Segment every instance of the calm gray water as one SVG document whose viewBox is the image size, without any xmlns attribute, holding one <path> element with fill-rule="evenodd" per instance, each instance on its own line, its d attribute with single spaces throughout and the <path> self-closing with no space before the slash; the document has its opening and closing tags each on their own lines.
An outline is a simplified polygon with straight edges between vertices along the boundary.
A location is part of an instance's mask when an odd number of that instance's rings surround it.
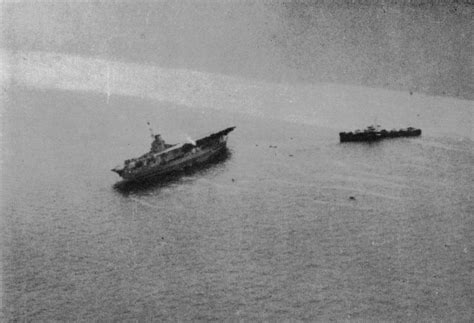
<svg viewBox="0 0 474 323">
<path fill-rule="evenodd" d="M 6 321 L 149 321 L 296 320 L 319 321 L 472 321 L 474 146 L 472 129 L 473 111 L 472 93 L 463 80 L 464 38 L 457 33 L 472 13 L 470 8 L 386 8 L 385 20 L 376 17 L 377 10 L 310 8 L 279 6 L 250 6 L 232 2 L 221 6 L 201 2 L 197 9 L 170 2 L 160 5 L 118 5 L 105 8 L 104 22 L 89 17 L 100 4 L 65 5 L 9 6 L 12 14 L 3 55 L 9 83 L 2 95 L 2 163 L 1 270 L 2 317 Z M 150 143 L 147 120 L 171 143 L 232 125 L 238 126 L 229 136 L 229 154 L 210 166 L 148 185 L 116 185 L 120 178 L 109 170 L 123 160 L 146 152 Z M 361 14 L 373 31 L 381 21 L 407 41 L 400 46 L 419 54 L 431 50 L 430 57 L 449 72 L 445 83 L 448 97 L 441 97 L 441 83 L 432 82 L 435 71 L 408 58 L 409 67 L 393 72 L 398 63 L 392 63 L 375 40 L 384 38 L 350 31 L 346 36 L 364 43 L 351 61 L 378 52 L 374 71 L 361 59 L 345 77 L 342 68 L 350 65 L 351 55 L 340 48 L 349 45 L 325 33 L 345 24 L 353 26 Z M 390 127 L 419 126 L 425 131 L 420 138 L 388 140 L 372 144 L 339 144 L 337 132 L 367 125 L 374 122 Z M 460 48 L 447 51 L 460 53 L 457 60 L 447 59 L 432 42 L 415 41 L 416 37 L 432 37 L 440 30 Z M 328 41 L 329 51 L 320 53 L 321 62 L 310 61 L 309 43 L 320 44 L 318 38 Z M 300 34 L 300 49 L 292 45 L 296 38 L 278 31 Z M 315 72 L 328 61 L 338 67 L 322 69 L 324 77 Z M 290 44 L 274 43 L 273 32 Z M 432 30 L 440 21 L 452 27 Z M 64 19 L 63 11 L 67 9 L 74 19 Z M 176 14 L 175 26 L 169 16 L 170 11 Z M 384 84 L 388 78 L 401 83 Z M 341 51 L 347 56 L 330 58 Z M 30 32 L 36 29 L 37 42 Z M 303 23 L 309 27 L 298 33 Z M 358 71 L 365 79 L 357 80 Z"/>
</svg>

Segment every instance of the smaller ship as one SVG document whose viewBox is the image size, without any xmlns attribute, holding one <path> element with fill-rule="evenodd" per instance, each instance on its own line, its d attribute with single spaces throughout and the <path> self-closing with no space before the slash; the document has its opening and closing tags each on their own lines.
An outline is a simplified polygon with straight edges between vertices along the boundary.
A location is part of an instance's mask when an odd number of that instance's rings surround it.
<svg viewBox="0 0 474 323">
<path fill-rule="evenodd" d="M 405 129 L 401 129 L 397 130 L 395 129 L 388 131 L 384 129 L 380 129 L 380 126 L 374 126 L 372 125 L 363 130 L 357 130 L 353 132 L 339 132 L 340 142 L 367 142 L 374 141 L 387 138 L 412 137 L 419 136 L 421 135 L 421 129 L 417 129 L 412 127 L 409 127 Z"/>
<path fill-rule="evenodd" d="M 164 142 L 160 135 L 153 135 L 154 139 L 152 143 L 150 151 L 137 158 L 125 160 L 124 164 L 113 168 L 112 171 L 115 172 L 124 179 L 128 181 L 140 181 L 165 175 L 175 171 L 179 171 L 197 164 L 205 163 L 226 149 L 227 135 L 236 128 L 230 127 L 218 132 L 213 133 L 195 141 L 172 145 Z"/>
</svg>

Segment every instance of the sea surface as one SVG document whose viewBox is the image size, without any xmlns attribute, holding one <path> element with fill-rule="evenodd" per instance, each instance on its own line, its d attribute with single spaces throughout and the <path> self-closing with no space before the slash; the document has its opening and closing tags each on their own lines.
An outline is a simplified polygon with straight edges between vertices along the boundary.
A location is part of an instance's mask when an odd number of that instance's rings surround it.
<svg viewBox="0 0 474 323">
<path fill-rule="evenodd" d="M 303 7 L 274 1 L 259 5 L 248 2 L 199 2 L 199 7 L 170 2 L 110 5 L 71 2 L 66 4 L 36 4 L 34 8 L 11 3 L 2 10 L 10 13 L 2 49 L 2 128 L 0 245 L 1 257 L 1 321 L 285 321 L 473 321 L 474 149 L 472 85 L 461 82 L 470 73 L 461 67 L 468 52 L 460 32 L 473 10 L 469 7 L 367 7 Z M 227 153 L 208 165 L 146 184 L 125 184 L 109 169 L 148 150 L 151 141 L 147 122 L 171 144 L 236 125 L 229 136 Z M 422 137 L 393 139 L 372 143 L 339 143 L 338 132 L 362 128 L 374 122 L 388 129 L 411 126 L 423 128 Z M 398 69 L 380 46 L 380 37 L 343 29 L 355 25 L 376 31 L 382 22 L 387 30 L 399 33 L 388 42 L 414 54 L 427 53 L 432 61 L 420 65 L 407 52 L 407 65 Z M 459 47 L 448 52 L 427 40 L 442 30 L 441 39 L 449 39 Z M 434 81 L 434 65 L 444 67 L 443 82 Z M 318 62 L 311 59 L 310 43 L 319 49 Z M 361 56 L 375 54 L 374 69 Z M 101 5 L 104 21 L 93 15 Z M 331 48 L 326 53 L 321 45 L 323 41 Z M 438 28 L 440 21 L 453 28 Z M 455 52 L 458 59 L 445 58 Z M 340 41 L 345 34 L 351 43 Z M 343 69 L 355 62 L 345 75 Z M 73 19 L 65 19 L 65 10 Z"/>
</svg>

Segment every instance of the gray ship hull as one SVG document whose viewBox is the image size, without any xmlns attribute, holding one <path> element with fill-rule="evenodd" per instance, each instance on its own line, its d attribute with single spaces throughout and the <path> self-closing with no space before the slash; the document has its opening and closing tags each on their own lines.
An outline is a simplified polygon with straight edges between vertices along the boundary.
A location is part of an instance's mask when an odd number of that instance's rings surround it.
<svg viewBox="0 0 474 323">
<path fill-rule="evenodd" d="M 195 165 L 206 163 L 225 150 L 227 142 L 227 134 L 235 128 L 231 127 L 221 131 L 210 135 L 198 140 L 193 144 L 188 143 L 177 145 L 172 145 L 167 149 L 159 153 L 148 153 L 138 158 L 126 161 L 123 166 L 118 166 L 111 170 L 119 174 L 125 181 L 141 181 L 162 176 L 191 167 Z"/>
<path fill-rule="evenodd" d="M 227 148 L 225 143 L 218 146 L 207 149 L 202 150 L 178 160 L 170 162 L 170 163 L 163 166 L 159 166 L 143 168 L 138 171 L 123 172 L 121 176 L 126 180 L 131 181 L 142 181 L 147 179 L 152 178 L 163 176 L 175 172 L 180 171 L 185 169 L 199 164 L 203 164 L 207 162 Z"/>
</svg>

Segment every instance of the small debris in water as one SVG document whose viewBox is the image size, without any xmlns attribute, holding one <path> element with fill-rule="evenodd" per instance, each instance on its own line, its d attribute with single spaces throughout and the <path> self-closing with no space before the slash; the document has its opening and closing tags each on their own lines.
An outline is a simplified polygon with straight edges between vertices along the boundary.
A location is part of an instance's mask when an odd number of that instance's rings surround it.
<svg viewBox="0 0 474 323">
<path fill-rule="evenodd" d="M 236 179 L 232 178 L 232 182 L 235 182 L 235 180 Z"/>
<path fill-rule="evenodd" d="M 354 196 L 350 196 L 349 199 L 352 200 L 356 200 Z"/>
<path fill-rule="evenodd" d="M 289 154 L 289 157 L 293 157 L 293 155 L 291 154 Z"/>
</svg>

